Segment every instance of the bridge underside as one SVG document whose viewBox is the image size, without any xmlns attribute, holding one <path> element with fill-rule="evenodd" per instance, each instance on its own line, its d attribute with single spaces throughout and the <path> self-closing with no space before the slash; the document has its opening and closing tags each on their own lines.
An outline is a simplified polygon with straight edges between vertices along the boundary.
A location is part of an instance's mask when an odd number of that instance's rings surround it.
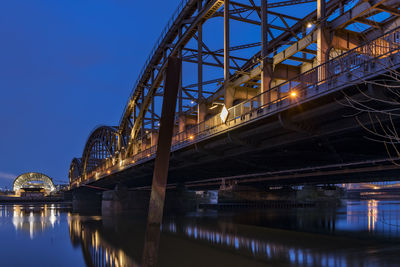
<svg viewBox="0 0 400 267">
<path fill-rule="evenodd" d="M 308 103 L 300 105 L 277 115 L 267 117 L 214 137 L 192 145 L 172 153 L 168 181 L 169 185 L 183 184 L 193 188 L 218 187 L 221 183 L 221 179 L 232 180 L 248 185 L 276 184 L 327 183 L 358 182 L 378 180 L 394 180 L 399 179 L 399 172 L 396 165 L 392 163 L 384 145 L 378 142 L 371 141 L 366 131 L 355 118 L 353 110 L 344 105 L 344 92 L 337 92 Z M 144 163 L 109 176 L 92 183 L 92 185 L 111 188 L 117 184 L 121 183 L 131 188 L 151 186 L 154 159 Z M 366 86 L 347 89 L 345 95 L 352 94 L 356 98 L 358 90 L 367 90 Z M 367 125 L 369 121 L 369 117 L 357 117 Z"/>
</svg>

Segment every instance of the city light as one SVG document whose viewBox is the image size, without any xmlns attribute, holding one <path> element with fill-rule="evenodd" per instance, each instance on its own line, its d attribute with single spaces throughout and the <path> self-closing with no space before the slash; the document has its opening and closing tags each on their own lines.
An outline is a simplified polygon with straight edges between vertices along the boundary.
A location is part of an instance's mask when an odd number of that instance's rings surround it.
<svg viewBox="0 0 400 267">
<path fill-rule="evenodd" d="M 223 123 L 225 123 L 228 117 L 229 113 L 229 112 L 226 107 L 225 105 L 224 105 L 222 110 L 220 114 L 220 117 Z"/>
<path fill-rule="evenodd" d="M 307 28 L 311 28 L 313 25 L 313 23 L 309 22 L 307 24 Z"/>
<path fill-rule="evenodd" d="M 297 92 L 296 91 L 292 91 L 290 94 L 291 97 L 296 97 L 297 96 Z"/>
<path fill-rule="evenodd" d="M 192 136 L 191 134 L 189 137 L 190 140 L 193 140 L 194 138 L 193 134 Z"/>
</svg>

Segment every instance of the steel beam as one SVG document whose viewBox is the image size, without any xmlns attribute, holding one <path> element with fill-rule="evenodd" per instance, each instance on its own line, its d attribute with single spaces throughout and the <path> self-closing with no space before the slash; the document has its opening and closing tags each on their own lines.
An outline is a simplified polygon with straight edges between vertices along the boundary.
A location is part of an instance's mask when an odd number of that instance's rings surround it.
<svg viewBox="0 0 400 267">
<path fill-rule="evenodd" d="M 179 79 L 181 68 L 181 60 L 175 57 L 169 57 L 166 72 L 166 82 L 162 110 L 161 122 L 157 147 L 156 159 L 155 160 L 151 195 L 150 198 L 148 218 L 146 232 L 144 250 L 143 254 L 142 265 L 146 267 L 151 266 L 156 266 L 158 252 L 160 233 L 160 226 L 162 222 L 166 188 L 172 139 L 174 125 L 175 111 L 179 86 Z"/>
<path fill-rule="evenodd" d="M 202 54 L 203 49 L 202 45 L 203 45 L 202 23 L 199 23 L 198 28 L 198 35 L 197 33 L 198 38 L 197 42 L 198 48 L 197 46 L 198 53 L 197 57 L 198 63 L 198 89 L 198 101 L 200 101 L 203 97 L 202 93 L 203 87 L 202 83 L 203 81 L 203 52 Z M 202 0 L 198 0 L 198 9 L 200 13 L 202 6 Z"/>
<path fill-rule="evenodd" d="M 270 102 L 271 96 L 269 90 L 271 86 L 272 76 L 272 72 L 271 63 L 268 57 L 268 33 L 269 29 L 268 22 L 268 13 L 267 0 L 261 0 L 261 69 L 262 67 L 261 76 L 261 93 L 265 93 L 261 100 L 261 105 L 263 105 Z"/>
<path fill-rule="evenodd" d="M 230 60 L 229 55 L 230 49 L 229 51 L 230 46 L 229 25 L 229 20 L 230 16 L 229 11 L 229 0 L 224 0 L 224 77 L 225 99 L 225 105 L 228 107 L 232 106 L 233 102 L 233 97 L 232 88 L 229 88 L 230 76 Z"/>
</svg>

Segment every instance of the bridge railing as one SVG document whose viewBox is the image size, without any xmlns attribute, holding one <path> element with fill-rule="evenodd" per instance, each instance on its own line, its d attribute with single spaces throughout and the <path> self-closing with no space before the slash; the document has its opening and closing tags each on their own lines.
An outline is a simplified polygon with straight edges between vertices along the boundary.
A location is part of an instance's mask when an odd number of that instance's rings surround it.
<svg viewBox="0 0 400 267">
<path fill-rule="evenodd" d="M 361 46 L 348 51 L 306 72 L 271 89 L 228 109 L 228 119 L 224 122 L 219 114 L 212 117 L 182 132 L 175 134 L 172 141 L 172 151 L 230 129 L 248 122 L 259 117 L 267 115 L 297 105 L 301 102 L 328 92 L 339 86 L 338 83 L 343 76 L 356 75 L 355 80 L 360 81 L 363 77 L 357 77 L 357 73 L 372 74 L 368 69 L 370 65 L 375 63 L 379 59 L 386 58 L 396 53 L 400 52 L 400 27 L 399 27 Z M 158 147 L 155 145 L 136 153 L 131 159 L 120 159 L 120 166 L 128 164 L 136 164 L 154 157 Z M 111 168 L 117 164 L 113 161 L 106 166 L 102 166 L 97 169 L 105 171 L 107 168 Z M 86 176 L 86 179 L 93 177 L 97 171 L 94 171 Z M 349 83 L 349 79 L 342 79 L 341 83 Z M 327 86 L 333 84 L 337 86 Z M 78 180 L 82 181 L 82 177 Z"/>
<path fill-rule="evenodd" d="M 219 114 L 214 116 L 209 119 L 198 124 L 183 132 L 176 134 L 173 138 L 173 148 L 179 148 L 182 143 L 195 142 L 204 137 L 248 121 L 261 115 L 263 116 L 267 113 L 271 113 L 281 108 L 291 105 L 296 105 L 302 100 L 326 92 L 330 88 L 324 85 L 336 82 L 340 76 L 354 72 L 358 69 L 363 68 L 367 71 L 367 67 L 370 62 L 378 59 L 387 57 L 400 51 L 400 27 L 399 27 L 361 46 L 348 51 L 306 72 L 250 99 L 242 102 L 228 109 L 228 118 L 224 124 Z"/>
</svg>

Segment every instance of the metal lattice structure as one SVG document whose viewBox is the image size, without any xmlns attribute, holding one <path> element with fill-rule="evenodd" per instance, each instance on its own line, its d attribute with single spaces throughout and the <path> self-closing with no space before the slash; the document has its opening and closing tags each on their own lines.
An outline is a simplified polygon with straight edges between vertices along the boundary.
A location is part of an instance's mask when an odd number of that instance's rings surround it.
<svg viewBox="0 0 400 267">
<path fill-rule="evenodd" d="M 116 127 L 101 126 L 96 129 L 92 133 L 89 137 L 84 149 L 81 161 L 82 161 L 82 172 L 85 173 L 92 171 L 103 164 L 108 160 L 115 156 L 118 150 L 117 146 L 118 142 L 118 136 Z"/>
<path fill-rule="evenodd" d="M 43 188 L 45 191 L 50 192 L 54 192 L 56 189 L 53 182 L 51 178 L 43 174 L 34 172 L 28 172 L 30 173 L 25 173 L 19 176 L 14 180 L 13 187 L 13 191 L 16 192 L 22 189 L 27 188 Z"/>
<path fill-rule="evenodd" d="M 381 57 L 398 49 L 397 29 L 400 25 L 400 2 L 396 0 L 351 1 L 347 0 L 297 0 L 277 2 L 246 0 L 183 0 L 164 29 L 144 65 L 129 97 L 118 127 L 98 127 L 89 137 L 81 159 L 73 159 L 69 174 L 71 186 L 102 176 L 115 166 L 121 169 L 130 167 L 139 161 L 154 158 L 160 115 L 159 107 L 162 100 L 165 80 L 165 71 L 168 57 L 173 56 L 181 58 L 183 62 L 177 104 L 175 134 L 173 138 L 173 149 L 178 149 L 189 142 L 194 143 L 208 134 L 221 130 L 232 121 L 253 111 L 259 114 L 289 101 L 291 96 L 298 98 L 308 96 L 303 92 L 327 82 L 330 78 L 346 72 L 346 62 L 358 62 L 359 55 Z M 289 8 L 281 8 L 294 5 L 305 12 L 295 12 Z M 220 116 L 222 110 L 227 110 L 228 117 L 222 122 Z M 211 30 L 214 34 L 210 37 Z"/>
</svg>

